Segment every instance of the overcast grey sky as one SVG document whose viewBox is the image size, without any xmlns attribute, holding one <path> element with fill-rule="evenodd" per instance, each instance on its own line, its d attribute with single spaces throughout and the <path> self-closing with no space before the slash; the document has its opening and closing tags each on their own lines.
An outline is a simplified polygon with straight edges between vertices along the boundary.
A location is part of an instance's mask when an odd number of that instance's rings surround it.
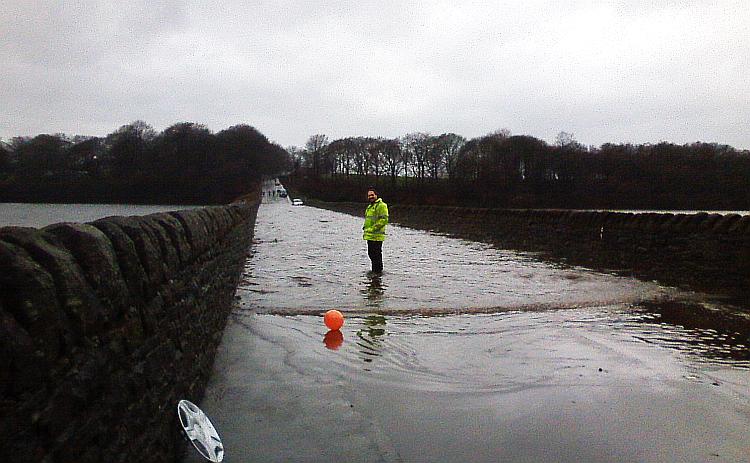
<svg viewBox="0 0 750 463">
<path fill-rule="evenodd" d="M 325 133 L 332 139 L 349 136 L 400 136 L 416 130 L 435 134 L 452 131 L 470 138 L 507 127 L 513 134 L 529 134 L 552 142 L 559 131 L 571 132 L 580 143 L 599 145 L 606 142 L 710 141 L 750 149 L 750 3 L 746 1 L 598 1 L 358 1 L 316 2 L 290 1 L 137 0 L 121 1 L 3 0 L 0 27 L 0 137 L 60 132 L 84 135 L 106 135 L 122 125 L 141 118 L 159 131 L 176 122 L 201 122 L 214 131 L 247 122 L 281 145 L 301 145 L 314 133 Z"/>
</svg>

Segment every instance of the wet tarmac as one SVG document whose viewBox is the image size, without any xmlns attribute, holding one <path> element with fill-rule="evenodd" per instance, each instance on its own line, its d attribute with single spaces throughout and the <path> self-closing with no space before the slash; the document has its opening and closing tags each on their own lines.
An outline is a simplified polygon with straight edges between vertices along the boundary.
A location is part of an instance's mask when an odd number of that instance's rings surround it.
<svg viewBox="0 0 750 463">
<path fill-rule="evenodd" d="M 366 247 L 361 238 L 361 219 L 273 199 L 260 207 L 255 241 L 238 294 L 239 300 L 225 331 L 202 408 L 210 416 L 224 440 L 227 461 L 346 461 L 463 462 L 468 461 L 745 462 L 750 460 L 750 322 L 745 308 L 724 306 L 700 294 L 682 292 L 653 283 L 583 269 L 553 266 L 530 255 L 392 226 L 384 248 L 385 273 L 381 276 L 369 275 Z M 321 314 L 332 307 L 343 311 L 347 321 L 340 332 L 327 332 Z M 200 461 L 192 454 L 186 461 Z"/>
</svg>

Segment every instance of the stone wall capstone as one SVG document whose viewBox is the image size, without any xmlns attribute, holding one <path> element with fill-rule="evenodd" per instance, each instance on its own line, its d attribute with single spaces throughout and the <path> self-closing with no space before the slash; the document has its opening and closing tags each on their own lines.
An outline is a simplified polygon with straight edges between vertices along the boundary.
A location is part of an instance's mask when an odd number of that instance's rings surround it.
<svg viewBox="0 0 750 463">
<path fill-rule="evenodd" d="M 86 224 L 62 223 L 40 228 L 0 227 L 0 461 L 27 462 L 150 462 L 177 461 L 185 447 L 176 417 L 176 406 L 180 398 L 200 402 L 252 239 L 258 202 L 154 214 L 141 217 L 110 217 Z"/>
</svg>

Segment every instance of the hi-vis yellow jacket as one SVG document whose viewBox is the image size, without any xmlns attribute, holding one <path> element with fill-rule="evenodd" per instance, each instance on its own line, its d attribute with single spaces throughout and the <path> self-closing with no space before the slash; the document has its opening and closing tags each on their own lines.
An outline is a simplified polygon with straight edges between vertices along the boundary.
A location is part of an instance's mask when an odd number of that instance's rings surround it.
<svg viewBox="0 0 750 463">
<path fill-rule="evenodd" d="M 379 197 L 376 201 L 368 206 L 365 212 L 365 216 L 363 239 L 370 241 L 385 241 L 385 230 L 389 220 L 387 204 Z"/>
</svg>

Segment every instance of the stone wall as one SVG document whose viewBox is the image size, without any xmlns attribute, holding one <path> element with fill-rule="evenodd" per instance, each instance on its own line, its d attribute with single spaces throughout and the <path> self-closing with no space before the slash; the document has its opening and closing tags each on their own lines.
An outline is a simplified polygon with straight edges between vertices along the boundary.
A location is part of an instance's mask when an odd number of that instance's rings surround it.
<svg viewBox="0 0 750 463">
<path fill-rule="evenodd" d="M 132 217 L 111 217 L 86 224 L 60 223 L 40 229 L 12 227 L 0 228 L 0 460 L 18 462 L 124 462 L 175 461 L 184 449 L 175 412 L 179 398 L 200 402 L 252 238 L 258 202 Z"/>
<path fill-rule="evenodd" d="M 708 214 L 704 213 L 690 214 L 623 213 L 556 210 L 521 210 L 389 205 L 390 221 L 405 226 L 450 234 L 459 237 L 492 243 L 503 248 L 540 253 L 541 257 L 574 265 L 580 265 L 648 279 L 655 279 L 667 284 L 719 294 L 746 301 L 750 293 L 750 216 Z M 363 217 L 365 204 L 307 201 L 311 205 Z"/>
</svg>

